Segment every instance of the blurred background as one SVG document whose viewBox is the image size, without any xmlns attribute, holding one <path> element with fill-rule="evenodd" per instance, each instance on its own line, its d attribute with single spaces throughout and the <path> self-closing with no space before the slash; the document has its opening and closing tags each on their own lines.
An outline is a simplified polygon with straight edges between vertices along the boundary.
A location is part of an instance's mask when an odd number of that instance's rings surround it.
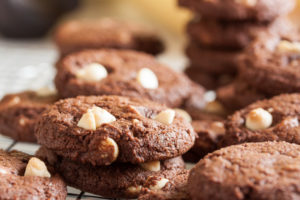
<svg viewBox="0 0 300 200">
<path fill-rule="evenodd" d="M 0 97 L 4 94 L 10 92 L 15 92 L 27 89 L 36 89 L 47 85 L 51 85 L 55 71 L 53 64 L 57 59 L 58 55 L 52 40 L 52 31 L 58 24 L 71 19 L 96 19 L 104 17 L 111 17 L 119 19 L 137 22 L 145 24 L 156 29 L 161 36 L 165 41 L 167 48 L 166 52 L 158 57 L 159 60 L 166 63 L 173 68 L 177 70 L 182 70 L 185 66 L 187 62 L 183 53 L 185 42 L 184 28 L 186 23 L 193 15 L 185 9 L 177 7 L 177 0 L 71 0 L 0 0 Z M 291 15 L 295 22 L 300 21 L 300 0 L 298 0 L 298 7 Z"/>
</svg>

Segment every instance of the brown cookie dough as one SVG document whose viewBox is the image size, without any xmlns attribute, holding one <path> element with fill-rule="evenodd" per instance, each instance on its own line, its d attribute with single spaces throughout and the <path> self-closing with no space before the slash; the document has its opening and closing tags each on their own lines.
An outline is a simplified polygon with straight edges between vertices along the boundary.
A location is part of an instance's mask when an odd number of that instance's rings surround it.
<svg viewBox="0 0 300 200">
<path fill-rule="evenodd" d="M 127 163 L 115 163 L 109 166 L 97 166 L 97 167 L 87 164 L 79 164 L 62 157 L 56 155 L 51 151 L 42 147 L 37 153 L 37 156 L 43 158 L 53 166 L 61 173 L 64 179 L 70 186 L 75 187 L 81 190 L 97 194 L 104 197 L 119 198 L 136 198 L 142 190 L 148 188 L 152 190 L 158 190 L 164 188 L 168 188 L 171 181 L 178 173 L 182 171 L 184 167 L 184 163 L 181 157 L 174 158 L 163 161 L 157 161 L 159 168 L 155 163 L 144 165 L 146 164 L 135 165 Z"/>
<path fill-rule="evenodd" d="M 181 170 L 173 177 L 172 178 L 169 183 L 167 183 L 165 187 L 164 187 L 160 190 L 154 190 L 144 189 L 143 193 L 139 196 L 138 200 L 173 200 L 190 200 L 189 193 L 188 195 L 187 188 L 187 182 L 189 170 Z"/>
<path fill-rule="evenodd" d="M 187 78 L 184 74 L 176 72 L 164 65 L 156 61 L 154 57 L 138 52 L 126 50 L 120 50 L 104 49 L 102 50 L 95 50 L 85 51 L 70 55 L 62 59 L 58 64 L 58 71 L 55 79 L 55 83 L 59 94 L 63 97 L 72 97 L 80 95 L 114 95 L 127 96 L 150 99 L 150 100 L 165 104 L 171 107 L 179 107 L 183 105 L 186 99 L 193 94 L 194 83 Z M 198 86 L 199 90 L 203 90 L 201 86 Z"/>
<path fill-rule="evenodd" d="M 267 34 L 265 36 L 253 42 L 249 47 L 245 53 L 242 60 L 240 73 L 243 80 L 254 87 L 270 95 L 276 95 L 284 93 L 300 92 L 300 68 L 299 70 L 300 62 L 300 39 L 299 34 L 292 34 L 289 36 L 282 36 Z"/>
<path fill-rule="evenodd" d="M 235 75 L 230 73 L 225 74 L 213 73 L 209 73 L 206 71 L 200 68 L 196 65 L 194 66 L 192 65 L 185 69 L 185 72 L 189 78 L 209 90 L 214 90 L 225 85 L 226 85 L 231 82 Z"/>
<path fill-rule="evenodd" d="M 36 135 L 38 143 L 52 150 L 57 154 L 78 162 L 85 163 L 90 163 L 93 165 L 108 165 L 115 161 L 135 163 L 140 163 L 171 158 L 181 155 L 187 151 L 193 146 L 195 135 L 193 128 L 187 121 L 173 110 L 159 104 L 143 99 L 114 96 L 91 96 L 87 97 L 81 96 L 76 98 L 71 98 L 59 101 L 52 106 L 42 115 L 36 126 Z"/>
<path fill-rule="evenodd" d="M 139 51 L 143 51 L 152 54 L 159 54 L 164 50 L 164 46 L 161 40 L 157 34 L 152 30 L 146 27 L 132 23 L 124 22 L 106 18 L 101 20 L 91 21 L 87 20 L 77 21 L 70 21 L 63 24 L 56 29 L 55 34 L 55 42 L 59 49 L 62 55 L 66 55 L 70 53 L 86 49 L 114 48 L 119 49 L 131 49 Z"/>
<path fill-rule="evenodd" d="M 207 154 L 214 151 L 219 148 L 218 147 L 219 143 L 224 136 L 225 134 L 225 130 L 224 123 L 221 121 L 204 120 L 198 121 L 194 121 L 193 120 L 192 125 L 197 135 L 195 143 L 192 149 L 184 155 L 183 156 L 184 160 L 190 162 L 197 162 L 203 157 Z"/>
<path fill-rule="evenodd" d="M 51 104 L 55 102 L 59 98 L 54 94 L 47 94 L 43 92 L 26 91 L 21 93 L 11 94 L 4 96 L 0 102 L 0 133 L 18 141 L 32 142 L 36 142 L 36 139 L 34 135 L 34 125 L 36 121 L 39 117 L 42 112 Z"/>
<path fill-rule="evenodd" d="M 242 51 L 237 51 L 221 49 L 214 49 L 202 47 L 194 43 L 190 43 L 187 48 L 186 51 L 187 56 L 190 60 L 190 64 L 208 73 L 219 74 L 235 74 L 237 69 L 239 65 L 239 56 L 241 55 Z"/>
<path fill-rule="evenodd" d="M 252 104 L 243 109 L 236 112 L 227 119 L 226 124 L 226 134 L 223 138 L 223 145 L 231 145 L 240 143 L 251 142 L 274 141 L 283 141 L 300 144 L 299 124 L 300 108 L 300 94 L 288 94 L 274 97 L 272 99 L 259 101 Z"/>
<path fill-rule="evenodd" d="M 208 18 L 196 18 L 190 22 L 187 26 L 187 32 L 190 36 L 191 40 L 196 42 L 203 46 L 215 48 L 226 48 L 230 49 L 241 50 L 248 46 L 253 40 L 266 32 L 269 32 L 275 34 L 287 33 L 291 30 L 293 26 L 290 21 L 286 18 L 283 17 L 271 22 L 266 22 L 242 21 L 225 21 Z"/>
<path fill-rule="evenodd" d="M 221 103 L 226 109 L 232 111 L 230 112 L 243 108 L 252 103 L 266 98 L 269 97 L 269 96 L 260 91 L 246 83 L 246 82 L 240 79 L 236 79 L 231 83 L 225 86 L 218 88 L 216 92 L 217 94 L 217 100 L 221 102 Z"/>
<path fill-rule="evenodd" d="M 62 200 L 66 199 L 67 193 L 66 186 L 60 176 L 52 171 L 51 170 L 51 175 L 47 168 L 43 163 L 43 162 L 24 153 L 16 151 L 6 152 L 4 150 L 0 150 L 0 199 L 49 199 Z"/>
<path fill-rule="evenodd" d="M 188 190 L 193 200 L 212 200 L 210 199 L 219 200 L 255 200 L 259 199 L 272 200 L 281 200 L 300 199 L 299 189 L 300 185 L 300 145 L 283 142 L 263 142 L 261 143 L 249 143 L 223 148 L 208 155 L 197 164 L 191 171 L 188 180 Z"/>
<path fill-rule="evenodd" d="M 295 0 L 242 0 L 179 0 L 179 5 L 186 7 L 190 9 L 195 12 L 199 13 L 203 16 L 210 18 L 214 18 L 226 20 L 242 20 L 265 21 L 271 21 L 280 16 L 285 15 L 292 10 L 295 6 Z"/>
</svg>

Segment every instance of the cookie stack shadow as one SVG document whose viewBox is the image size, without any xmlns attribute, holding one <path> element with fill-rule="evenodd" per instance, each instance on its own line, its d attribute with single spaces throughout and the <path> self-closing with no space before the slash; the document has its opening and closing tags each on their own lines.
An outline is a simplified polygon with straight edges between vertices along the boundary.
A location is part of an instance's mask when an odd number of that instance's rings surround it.
<svg viewBox="0 0 300 200">
<path fill-rule="evenodd" d="M 238 75 L 239 60 L 245 49 L 253 40 L 268 32 L 274 34 L 280 34 L 284 32 L 288 32 L 289 26 L 286 17 L 287 13 L 294 7 L 294 1 L 288 1 L 285 6 L 280 2 L 275 3 L 255 1 L 211 1 L 179 0 L 179 5 L 188 8 L 194 13 L 194 18 L 187 24 L 186 31 L 189 39 L 186 54 L 191 62 L 186 70 L 186 72 L 191 79 L 199 83 L 208 89 L 216 89 L 229 83 Z M 281 6 L 280 10 L 277 6 Z"/>
</svg>

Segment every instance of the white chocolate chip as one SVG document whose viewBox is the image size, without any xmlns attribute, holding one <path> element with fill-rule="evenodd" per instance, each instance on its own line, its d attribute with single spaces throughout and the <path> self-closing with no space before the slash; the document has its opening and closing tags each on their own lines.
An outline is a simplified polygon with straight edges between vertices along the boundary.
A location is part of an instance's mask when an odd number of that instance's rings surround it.
<svg viewBox="0 0 300 200">
<path fill-rule="evenodd" d="M 178 112 L 178 116 L 179 115 L 185 119 L 186 121 L 191 122 L 192 120 L 192 118 L 185 110 L 177 108 L 175 109 L 174 109 L 177 114 Z"/>
<path fill-rule="evenodd" d="M 92 63 L 87 66 L 85 66 L 81 69 L 76 72 L 76 76 L 77 78 L 87 82 L 94 82 L 99 81 L 106 77 L 107 77 L 108 74 L 107 71 L 104 66 L 98 63 Z"/>
<path fill-rule="evenodd" d="M 272 122 L 272 115 L 267 111 L 261 108 L 257 108 L 253 110 L 246 116 L 246 127 L 250 129 L 251 130 L 262 130 L 267 128 L 271 126 Z"/>
<path fill-rule="evenodd" d="M 235 0 L 235 2 L 241 4 L 252 7 L 256 5 L 257 4 L 257 0 Z"/>
<path fill-rule="evenodd" d="M 131 186 L 127 188 L 127 192 L 128 192 L 132 194 L 136 194 L 140 193 L 140 192 L 142 188 L 142 186 L 140 185 L 136 186 Z"/>
<path fill-rule="evenodd" d="M 88 109 L 88 111 L 84 114 L 82 116 L 77 125 L 79 127 L 83 128 L 87 130 L 95 130 L 100 126 L 105 123 L 109 123 L 117 120 L 116 119 L 116 118 L 106 110 L 96 106 L 95 105 L 92 109 Z"/>
<path fill-rule="evenodd" d="M 105 123 L 109 123 L 117 120 L 116 119 L 111 113 L 110 113 L 104 109 L 100 108 L 101 107 L 94 106 L 91 110 L 91 111 L 94 115 L 95 120 L 96 124 L 96 127 L 98 127 Z"/>
<path fill-rule="evenodd" d="M 106 138 L 105 140 L 101 141 L 100 146 L 99 144 L 99 149 L 100 151 L 104 151 L 111 148 L 113 149 L 113 160 L 114 162 L 117 158 L 119 153 L 119 149 L 117 143 L 111 138 Z"/>
<path fill-rule="evenodd" d="M 82 115 L 82 116 L 77 125 L 77 126 L 87 130 L 96 130 L 96 123 L 94 114 L 90 111 L 92 110 L 88 110 L 88 112 Z"/>
<path fill-rule="evenodd" d="M 56 93 L 56 92 L 55 90 L 48 87 L 44 87 L 39 89 L 35 92 L 38 96 L 43 97 L 45 97 L 53 95 L 57 94 Z"/>
<path fill-rule="evenodd" d="M 157 121 L 158 121 L 167 125 L 172 124 L 173 121 L 175 116 L 175 111 L 171 109 L 166 109 L 168 110 L 161 111 L 157 116 L 156 115 L 154 119 Z"/>
<path fill-rule="evenodd" d="M 282 40 L 282 42 L 281 40 L 277 46 L 277 51 L 281 52 L 282 53 L 300 53 L 300 42 L 291 42 L 286 40 Z"/>
<path fill-rule="evenodd" d="M 155 185 L 152 185 L 148 188 L 151 190 L 159 190 L 163 188 L 169 181 L 168 179 L 163 178 L 161 179 L 158 181 L 157 181 Z"/>
<path fill-rule="evenodd" d="M 210 102 L 215 100 L 216 98 L 216 92 L 214 91 L 208 91 L 206 92 L 205 92 L 203 97 L 206 102 Z"/>
<path fill-rule="evenodd" d="M 152 161 L 145 163 L 141 163 L 140 166 L 144 169 L 149 171 L 153 171 L 155 172 L 160 171 L 160 161 Z"/>
<path fill-rule="evenodd" d="M 29 160 L 29 161 L 26 167 L 25 171 L 24 176 L 32 176 L 47 177 L 51 177 L 51 175 L 48 171 L 46 166 L 44 162 L 37 158 L 33 157 Z"/>
<path fill-rule="evenodd" d="M 136 78 L 139 83 L 145 88 L 150 89 L 154 89 L 158 88 L 159 82 L 158 84 L 158 80 L 154 72 L 147 68 L 143 68 L 137 73 L 137 77 Z"/>
</svg>

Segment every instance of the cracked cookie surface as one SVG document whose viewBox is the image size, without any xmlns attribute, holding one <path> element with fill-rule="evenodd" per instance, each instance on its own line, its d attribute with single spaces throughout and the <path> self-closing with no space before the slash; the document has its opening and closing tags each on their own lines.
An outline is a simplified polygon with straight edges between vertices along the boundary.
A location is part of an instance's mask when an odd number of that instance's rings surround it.
<svg viewBox="0 0 300 200">
<path fill-rule="evenodd" d="M 60 155 L 73 160 L 84 163 L 90 163 L 94 165 L 108 165 L 115 161 L 122 162 L 140 163 L 144 162 L 171 158 L 182 155 L 192 147 L 195 139 L 195 134 L 191 124 L 174 111 L 165 106 L 143 99 L 115 96 L 91 96 L 87 97 L 82 96 L 75 98 L 71 98 L 59 101 L 49 108 L 41 117 L 37 124 L 35 133 L 40 144 Z M 114 120 L 105 121 L 93 129 L 88 129 L 89 125 L 93 124 L 93 120 L 99 120 L 94 114 L 95 107 L 101 110 L 105 110 L 100 117 L 105 115 Z"/>
</svg>

